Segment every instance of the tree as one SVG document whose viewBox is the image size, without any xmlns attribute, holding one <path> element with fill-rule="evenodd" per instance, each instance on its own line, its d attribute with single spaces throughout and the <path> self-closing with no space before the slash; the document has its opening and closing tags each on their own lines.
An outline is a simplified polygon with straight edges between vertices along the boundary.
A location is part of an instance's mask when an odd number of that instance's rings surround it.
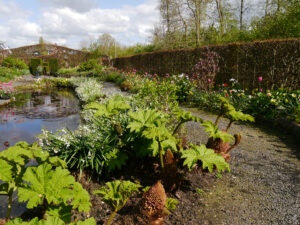
<svg viewBox="0 0 300 225">
<path fill-rule="evenodd" d="M 44 44 L 45 44 L 44 38 L 41 36 L 39 39 L 39 44 L 43 45 Z"/>
<path fill-rule="evenodd" d="M 287 0 L 279 2 L 281 8 L 279 12 L 277 9 L 273 8 L 276 11 L 271 12 L 253 24 L 252 29 L 253 34 L 257 39 L 278 38 L 296 38 L 300 36 L 300 4 L 299 0 Z"/>
<path fill-rule="evenodd" d="M 244 5 L 245 1 L 244 3 L 244 0 L 240 0 L 240 30 L 243 30 L 243 24 L 244 26 L 243 22 L 244 10 L 245 10 Z"/>
<path fill-rule="evenodd" d="M 196 33 L 196 46 L 199 47 L 200 47 L 201 37 L 201 29 L 203 21 L 206 19 L 206 15 L 207 5 L 210 1 L 211 0 L 186 0 L 187 7 L 188 7 L 191 13 L 192 19 L 193 17 L 193 22 L 195 27 Z"/>
<path fill-rule="evenodd" d="M 119 44 L 118 44 L 113 36 L 107 33 L 105 33 L 100 36 L 99 37 L 97 41 L 97 45 L 99 50 L 102 54 L 107 55 L 113 57 L 113 56 L 116 57 L 116 52 L 117 44 L 119 48 Z"/>
</svg>

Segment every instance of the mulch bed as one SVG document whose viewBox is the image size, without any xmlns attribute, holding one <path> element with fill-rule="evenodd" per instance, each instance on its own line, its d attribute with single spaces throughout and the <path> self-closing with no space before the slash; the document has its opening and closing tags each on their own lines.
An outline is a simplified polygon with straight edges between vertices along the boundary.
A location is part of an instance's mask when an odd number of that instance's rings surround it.
<svg viewBox="0 0 300 225">
<path fill-rule="evenodd" d="M 215 173 L 209 173 L 200 169 L 196 169 L 187 173 L 182 180 L 180 187 L 173 192 L 166 190 L 167 196 L 170 198 L 174 198 L 178 200 L 178 204 L 175 210 L 172 211 L 172 214 L 165 217 L 165 224 L 172 225 L 193 224 L 206 224 L 205 220 L 200 223 L 198 216 L 200 209 L 205 207 L 204 200 L 202 198 L 202 194 L 197 193 L 196 189 L 200 189 L 204 192 L 203 195 L 209 191 L 216 179 Z M 90 179 L 91 175 L 83 174 L 80 180 L 80 182 L 89 193 L 91 198 L 92 207 L 89 216 L 94 217 L 98 224 L 104 224 L 107 220 L 112 212 L 108 205 L 102 201 L 100 197 L 94 195 L 93 192 L 106 184 L 104 183 L 116 179 L 129 180 L 138 182 L 143 186 L 151 186 L 161 179 L 160 172 L 153 168 L 156 163 L 147 161 L 149 162 L 142 163 L 143 166 L 139 167 L 133 164 L 123 169 L 117 174 L 104 180 L 102 178 L 99 182 L 96 180 Z M 140 202 L 142 198 L 142 192 L 131 197 L 125 206 L 115 217 L 113 224 L 124 225 L 132 225 L 134 224 L 138 225 L 149 224 L 148 221 L 140 211 L 141 207 Z M 88 215 L 79 214 L 81 215 L 74 215 L 78 218 L 83 219 Z M 167 186 L 165 181 L 163 179 L 162 183 Z M 79 178 L 76 174 L 75 178 Z"/>
</svg>

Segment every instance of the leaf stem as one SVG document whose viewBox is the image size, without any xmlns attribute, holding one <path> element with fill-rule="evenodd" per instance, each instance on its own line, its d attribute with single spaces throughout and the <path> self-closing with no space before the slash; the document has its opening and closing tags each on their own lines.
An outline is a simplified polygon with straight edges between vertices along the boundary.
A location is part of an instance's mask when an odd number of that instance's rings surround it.
<svg viewBox="0 0 300 225">
<path fill-rule="evenodd" d="M 159 147 L 160 159 L 162 170 L 163 174 L 164 172 L 164 167 L 163 156 L 163 152 L 160 141 L 158 141 Z"/>
<path fill-rule="evenodd" d="M 10 217 L 12 205 L 12 202 L 13 192 L 9 192 L 8 198 L 9 196 L 9 201 L 7 210 L 6 219 L 9 219 Z"/>
<path fill-rule="evenodd" d="M 117 210 L 114 210 L 114 211 L 110 216 L 108 220 L 105 224 L 106 225 L 110 225 L 111 224 L 113 219 L 117 212 Z"/>
<path fill-rule="evenodd" d="M 173 132 L 173 136 L 177 133 L 180 127 L 184 122 L 182 121 L 180 121 L 176 127 Z"/>
<path fill-rule="evenodd" d="M 230 120 L 230 121 L 227 126 L 226 131 L 227 133 L 229 131 L 230 127 L 234 121 Z"/>
</svg>

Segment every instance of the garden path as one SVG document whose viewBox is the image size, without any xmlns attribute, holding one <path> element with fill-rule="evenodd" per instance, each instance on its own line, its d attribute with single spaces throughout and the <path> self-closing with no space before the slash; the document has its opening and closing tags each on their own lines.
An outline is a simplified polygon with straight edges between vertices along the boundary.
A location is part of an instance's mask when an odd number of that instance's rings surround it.
<svg viewBox="0 0 300 225">
<path fill-rule="evenodd" d="M 213 182 L 203 186 L 204 193 L 199 196 L 194 189 L 192 194 L 199 203 L 185 200 L 184 190 L 179 190 L 177 194 L 179 198 L 179 204 L 170 219 L 171 223 L 167 224 L 208 224 L 217 225 L 221 224 L 236 225 L 256 224 L 263 225 L 277 224 L 288 225 L 300 225 L 300 150 L 295 139 L 285 134 L 282 130 L 276 131 L 254 125 L 235 123 L 231 128 L 230 133 L 240 133 L 242 136 L 242 143 L 232 151 L 230 163 L 231 167 L 231 173 L 222 174 L 221 179 L 214 179 Z M 195 144 L 205 144 L 208 137 L 201 126 L 193 121 L 186 124 L 188 139 Z M 205 112 L 184 108 L 205 120 L 215 121 L 216 116 Z M 109 83 L 104 83 L 104 89 L 112 93 L 123 94 L 116 85 Z M 224 119 L 220 121 L 220 127 L 225 128 L 228 121 Z"/>
<path fill-rule="evenodd" d="M 284 134 L 284 131 L 277 131 L 271 130 L 265 127 L 257 127 L 257 125 L 241 124 L 233 124 L 230 133 L 240 133 L 242 136 L 241 144 L 236 148 L 232 150 L 230 163 L 231 167 L 231 173 L 224 174 L 221 179 L 217 179 L 209 193 L 203 195 L 203 203 L 206 207 L 195 209 L 194 213 L 197 214 L 200 221 L 205 221 L 209 224 L 254 224 L 267 225 L 271 224 L 294 225 L 300 225 L 300 150 L 295 139 Z M 192 142 L 206 144 L 208 136 L 200 125 L 193 122 L 186 124 L 188 138 Z M 204 112 L 187 109 L 205 120 L 215 121 L 216 116 Z M 224 118 L 220 123 L 220 128 L 225 129 L 228 121 Z"/>
</svg>

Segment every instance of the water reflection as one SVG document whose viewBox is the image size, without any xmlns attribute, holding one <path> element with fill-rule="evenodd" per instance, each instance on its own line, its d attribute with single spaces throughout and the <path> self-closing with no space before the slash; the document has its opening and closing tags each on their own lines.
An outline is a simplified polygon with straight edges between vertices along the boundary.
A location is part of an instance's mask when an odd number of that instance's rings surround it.
<svg viewBox="0 0 300 225">
<path fill-rule="evenodd" d="M 45 92 L 29 92 L 16 95 L 16 101 L 12 104 L 4 107 L 0 107 L 0 151 L 6 148 L 3 144 L 9 142 L 10 146 L 20 141 L 25 141 L 32 143 L 36 140 L 35 136 L 41 132 L 41 129 L 46 129 L 51 131 L 55 131 L 64 127 L 66 127 L 72 130 L 76 129 L 80 120 L 79 113 L 79 101 L 70 90 L 55 90 L 57 91 Z"/>
<path fill-rule="evenodd" d="M 32 143 L 36 141 L 35 135 L 41 133 L 41 129 L 46 129 L 51 131 L 55 131 L 64 127 L 74 130 L 78 127 L 80 119 L 79 114 L 80 109 L 78 100 L 70 90 L 55 90 L 57 91 L 45 92 L 29 92 L 16 95 L 16 101 L 12 104 L 4 107 L 0 107 L 0 151 L 6 148 L 3 143 L 8 142 L 11 146 L 20 141 L 27 141 L 28 143 Z M 26 211 L 26 203 L 18 203 L 16 193 L 14 193 L 12 210 L 11 215 L 13 217 L 17 217 Z M 4 218 L 8 202 L 8 198 L 4 196 L 0 196 L 0 218 Z"/>
</svg>

